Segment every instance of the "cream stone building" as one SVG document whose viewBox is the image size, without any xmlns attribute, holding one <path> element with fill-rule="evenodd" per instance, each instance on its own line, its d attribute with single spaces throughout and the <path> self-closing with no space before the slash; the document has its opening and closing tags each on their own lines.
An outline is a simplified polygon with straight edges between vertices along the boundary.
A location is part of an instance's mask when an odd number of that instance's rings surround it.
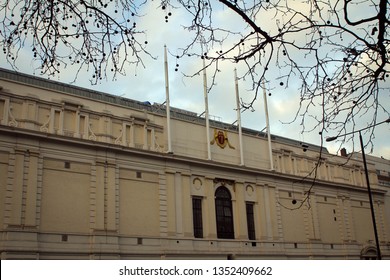
<svg viewBox="0 0 390 280">
<path fill-rule="evenodd" d="M 2 259 L 358 259 L 375 257 L 376 250 L 367 191 L 361 158 L 346 160 L 318 146 L 272 135 L 272 162 L 271 166 L 267 135 L 261 132 L 242 128 L 242 152 L 237 127 L 222 122 L 210 121 L 210 139 L 206 138 L 205 119 L 192 112 L 171 108 L 168 123 L 165 106 L 140 102 L 0 69 L 0 250 Z M 372 189 L 382 258 L 390 258 L 390 185 L 379 184 L 375 163 L 370 161 L 368 166 Z"/>
</svg>

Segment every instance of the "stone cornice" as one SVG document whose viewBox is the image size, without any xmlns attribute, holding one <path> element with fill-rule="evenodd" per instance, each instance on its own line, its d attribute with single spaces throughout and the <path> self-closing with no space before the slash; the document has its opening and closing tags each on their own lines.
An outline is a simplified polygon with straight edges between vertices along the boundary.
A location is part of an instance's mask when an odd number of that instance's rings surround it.
<svg viewBox="0 0 390 280">
<path fill-rule="evenodd" d="M 186 156 L 176 155 L 172 153 L 164 153 L 153 151 L 138 149 L 130 147 L 124 147 L 120 145 L 75 138 L 61 135 L 48 134 L 43 132 L 33 131 L 26 129 L 0 125 L 0 129 L 1 133 L 13 135 L 21 135 L 40 140 L 64 144 L 70 144 L 74 146 L 78 146 L 96 149 L 110 150 L 112 152 L 119 152 L 123 155 L 125 153 L 131 154 L 133 158 L 138 157 L 146 159 L 162 161 L 174 165 L 186 165 L 192 168 L 196 167 L 206 170 L 211 170 L 216 174 L 221 171 L 232 175 L 225 179 L 234 181 L 234 173 L 246 176 L 254 176 L 272 184 L 276 181 L 283 182 L 291 182 L 293 181 L 306 186 L 312 184 L 313 179 L 309 178 L 306 179 L 302 177 L 290 174 L 286 174 L 274 171 L 259 169 L 209 160 L 190 157 Z M 319 186 L 338 189 L 359 191 L 363 192 L 367 192 L 366 188 L 349 184 L 333 182 L 316 179 L 315 184 Z M 373 193 L 384 195 L 387 191 L 381 188 L 372 188 Z M 214 178 L 219 177 L 215 174 Z"/>
</svg>

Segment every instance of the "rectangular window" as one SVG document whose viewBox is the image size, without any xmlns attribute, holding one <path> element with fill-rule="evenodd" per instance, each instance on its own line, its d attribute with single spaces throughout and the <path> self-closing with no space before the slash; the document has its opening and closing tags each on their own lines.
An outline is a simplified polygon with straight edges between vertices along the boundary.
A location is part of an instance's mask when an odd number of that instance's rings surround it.
<svg viewBox="0 0 390 280">
<path fill-rule="evenodd" d="M 82 115 L 80 115 L 79 124 L 79 133 L 81 138 L 83 138 L 85 133 L 85 137 L 87 137 L 88 131 L 86 131 L 86 117 Z"/>
<path fill-rule="evenodd" d="M 255 230 L 254 213 L 254 204 L 252 203 L 246 203 L 246 210 L 247 220 L 248 238 L 250 240 L 256 240 Z"/>
<path fill-rule="evenodd" d="M 55 110 L 54 113 L 54 127 L 56 133 L 60 128 L 60 110 Z"/>
<path fill-rule="evenodd" d="M 4 117 L 6 113 L 5 112 L 5 100 L 0 100 L 0 121 L 3 121 Z"/>
<path fill-rule="evenodd" d="M 202 198 L 200 197 L 194 197 L 192 198 L 193 218 L 193 223 L 194 237 L 197 238 L 203 238 L 203 231 L 202 212 Z"/>
</svg>

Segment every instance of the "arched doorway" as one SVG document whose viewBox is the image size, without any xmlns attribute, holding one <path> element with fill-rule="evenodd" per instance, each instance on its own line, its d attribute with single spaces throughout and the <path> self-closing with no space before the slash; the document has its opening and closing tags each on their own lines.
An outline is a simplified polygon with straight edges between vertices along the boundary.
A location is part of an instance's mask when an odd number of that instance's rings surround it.
<svg viewBox="0 0 390 280">
<path fill-rule="evenodd" d="M 377 255 L 377 251 L 375 247 L 371 246 L 366 246 L 368 247 L 363 248 L 361 252 L 361 259 L 366 260 L 374 260 L 378 259 Z"/>
<path fill-rule="evenodd" d="M 215 193 L 215 202 L 216 214 L 217 236 L 218 238 L 227 239 L 234 239 L 234 232 L 233 213 L 231 197 L 229 190 L 225 187 L 221 186 L 222 187 L 218 187 Z"/>
</svg>

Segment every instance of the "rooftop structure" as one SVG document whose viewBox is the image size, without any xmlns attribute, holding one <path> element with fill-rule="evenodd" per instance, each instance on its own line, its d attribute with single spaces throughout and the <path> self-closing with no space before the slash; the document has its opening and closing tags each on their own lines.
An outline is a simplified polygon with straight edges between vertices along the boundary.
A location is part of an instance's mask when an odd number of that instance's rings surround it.
<svg viewBox="0 0 390 280">
<path fill-rule="evenodd" d="M 4 80 L 8 80 L 28 85 L 58 92 L 68 93 L 69 94 L 113 104 L 118 106 L 122 106 L 131 109 L 146 111 L 148 112 L 165 116 L 166 114 L 166 105 L 148 101 L 138 101 L 130 99 L 124 97 L 80 87 L 68 84 L 58 82 L 27 74 L 23 74 L 10 70 L 0 68 L 0 78 Z M 203 114 L 200 115 L 194 112 L 173 107 L 170 107 L 171 111 L 171 116 L 178 119 L 192 122 L 202 124 L 204 125 L 205 119 Z M 272 140 L 277 141 L 298 147 L 305 147 L 317 151 L 321 149 L 323 153 L 328 153 L 327 149 L 318 145 L 305 143 L 292 139 L 276 135 L 272 135 Z M 226 123 L 220 121 L 210 120 L 212 126 L 227 130 L 236 131 L 238 130 L 237 125 Z M 267 137 L 266 133 L 248 128 L 243 127 L 243 133 L 250 135 L 262 137 Z"/>
</svg>

